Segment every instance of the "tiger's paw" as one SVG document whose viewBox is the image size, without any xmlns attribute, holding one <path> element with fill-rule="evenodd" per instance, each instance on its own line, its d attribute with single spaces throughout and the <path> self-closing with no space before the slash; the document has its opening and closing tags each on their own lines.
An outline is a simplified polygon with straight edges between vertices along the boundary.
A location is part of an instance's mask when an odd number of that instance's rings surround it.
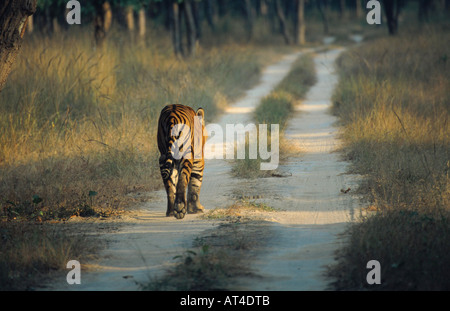
<svg viewBox="0 0 450 311">
<path fill-rule="evenodd" d="M 188 205 L 188 213 L 190 214 L 203 213 L 204 211 L 204 207 L 199 203 L 198 202 L 194 203 L 189 202 Z"/>
<path fill-rule="evenodd" d="M 173 214 L 174 214 L 175 218 L 179 219 L 183 219 L 186 213 L 186 207 L 184 202 L 177 202 L 179 203 L 175 203 Z"/>
</svg>

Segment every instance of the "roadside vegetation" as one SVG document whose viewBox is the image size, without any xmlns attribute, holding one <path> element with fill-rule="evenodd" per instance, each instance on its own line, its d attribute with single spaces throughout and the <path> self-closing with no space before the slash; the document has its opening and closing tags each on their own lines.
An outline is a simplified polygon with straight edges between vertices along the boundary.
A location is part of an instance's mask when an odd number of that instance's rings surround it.
<svg viewBox="0 0 450 311">
<path fill-rule="evenodd" d="M 398 37 L 380 38 L 345 53 L 338 61 L 340 80 L 335 92 L 333 111 L 338 117 L 343 127 L 344 151 L 348 160 L 352 162 L 352 172 L 364 175 L 365 181 L 359 190 L 369 203 L 369 207 L 362 211 L 361 220 L 350 227 L 346 246 L 337 253 L 338 264 L 330 270 L 330 275 L 335 279 L 334 288 L 341 290 L 369 289 L 378 290 L 450 290 L 450 284 L 450 201 L 450 126 L 449 122 L 450 108 L 450 37 L 448 23 L 404 30 Z M 366 265 L 369 260 L 379 260 L 381 267 L 381 285 L 368 285 L 366 281 L 367 270 Z"/>
<path fill-rule="evenodd" d="M 166 104 L 176 103 L 205 108 L 207 121 L 211 122 L 227 104 L 257 81 L 261 68 L 281 54 L 273 49 L 260 49 L 256 46 L 232 44 L 201 51 L 187 61 L 178 59 L 170 53 L 171 46 L 166 37 L 152 33 L 152 44 L 145 47 L 126 43 L 126 34 L 119 30 L 113 31 L 101 49 L 92 49 L 89 30 L 80 29 L 49 36 L 37 33 L 27 39 L 4 88 L 0 94 L 0 227 L 2 235 L 0 269 L 0 289 L 11 289 L 40 268 L 28 270 L 24 267 L 41 267 L 37 258 L 48 258 L 49 269 L 64 268 L 64 260 L 55 260 L 54 252 L 42 253 L 37 244 L 31 249 L 28 244 L 16 242 L 23 238 L 36 235 L 36 227 L 27 223 L 64 222 L 74 217 L 106 217 L 118 215 L 130 204 L 146 197 L 133 195 L 161 187 L 156 140 L 156 122 L 160 111 Z M 73 247 L 57 244 L 65 237 L 49 234 L 53 229 L 40 227 L 46 237 L 45 244 L 68 253 L 64 255 L 75 259 L 74 250 L 85 248 L 83 239 L 65 239 L 74 242 Z M 23 261 L 10 262 L 19 256 Z M 27 251 L 30 256 L 20 256 Z M 18 230 L 21 234 L 13 234 Z"/>
<path fill-rule="evenodd" d="M 267 124 L 268 136 L 270 139 L 270 124 L 278 124 L 280 131 L 280 157 L 285 156 L 293 150 L 289 150 L 289 143 L 283 139 L 283 133 L 290 116 L 292 116 L 295 106 L 299 104 L 306 94 L 309 88 L 316 82 L 316 78 L 313 57 L 309 54 L 303 54 L 294 63 L 289 73 L 269 95 L 262 99 L 261 103 L 257 106 L 252 116 L 257 127 L 260 124 Z M 258 155 L 258 159 L 250 159 L 247 151 L 245 159 L 235 160 L 232 170 L 235 176 L 247 178 L 264 177 L 272 175 L 273 171 L 260 171 L 260 165 L 262 160 Z M 248 152 L 248 140 L 246 143 L 246 149 Z M 268 145 L 270 149 L 270 140 Z"/>
</svg>

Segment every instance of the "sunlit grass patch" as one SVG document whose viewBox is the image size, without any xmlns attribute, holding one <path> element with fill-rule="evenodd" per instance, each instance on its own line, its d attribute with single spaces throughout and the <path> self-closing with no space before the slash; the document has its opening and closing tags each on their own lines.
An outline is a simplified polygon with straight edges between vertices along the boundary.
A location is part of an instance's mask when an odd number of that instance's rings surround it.
<svg viewBox="0 0 450 311">
<path fill-rule="evenodd" d="M 254 201 L 244 200 L 239 200 L 233 204 L 224 208 L 216 208 L 206 212 L 202 217 L 206 219 L 231 219 L 244 218 L 248 217 L 252 215 L 254 216 L 261 212 L 276 212 L 276 209 L 262 202 L 260 203 Z"/>
</svg>

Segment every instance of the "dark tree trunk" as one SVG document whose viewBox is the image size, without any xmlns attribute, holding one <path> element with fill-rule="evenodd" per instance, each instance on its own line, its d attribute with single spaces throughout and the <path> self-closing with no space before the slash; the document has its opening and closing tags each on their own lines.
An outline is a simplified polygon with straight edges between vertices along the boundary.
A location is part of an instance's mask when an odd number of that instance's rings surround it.
<svg viewBox="0 0 450 311">
<path fill-rule="evenodd" d="M 214 15 L 213 5 L 212 0 L 206 0 L 204 1 L 205 7 L 205 14 L 208 24 L 213 31 L 215 30 L 214 21 L 213 17 Z"/>
<path fill-rule="evenodd" d="M 283 9 L 281 5 L 280 0 L 275 0 L 275 9 L 277 16 L 279 20 L 280 26 L 280 30 L 285 40 L 285 43 L 289 45 L 290 43 L 291 45 L 291 39 L 287 30 L 286 19 L 284 14 Z"/>
<path fill-rule="evenodd" d="M 178 1 L 174 0 L 171 4 L 169 12 L 170 26 L 170 28 L 174 50 L 174 54 L 178 57 L 182 55 L 182 49 L 181 38 L 180 25 L 179 20 L 180 22 L 180 15 Z"/>
<path fill-rule="evenodd" d="M 185 19 L 186 27 L 187 44 L 188 54 L 190 56 L 194 56 L 196 52 L 196 44 L 197 38 L 196 29 L 193 11 L 192 6 L 192 2 L 189 0 L 184 0 L 184 5 L 183 10 Z"/>
<path fill-rule="evenodd" d="M 222 17 L 226 15 L 227 13 L 226 4 L 227 0 L 218 0 L 218 12 L 220 17 Z"/>
<path fill-rule="evenodd" d="M 251 4 L 251 0 L 244 0 L 245 8 L 246 21 L 247 35 L 247 41 L 249 41 L 252 39 L 253 35 L 253 26 L 254 20 L 252 8 Z"/>
<path fill-rule="evenodd" d="M 192 1 L 191 4 L 192 15 L 193 17 L 195 28 L 195 39 L 198 45 L 200 39 L 202 36 L 202 26 L 201 28 L 202 23 L 202 19 L 199 13 L 199 3 L 196 1 Z"/>
<path fill-rule="evenodd" d="M 295 21 L 294 36 L 295 44 L 299 44 L 303 45 L 306 41 L 305 36 L 305 32 L 306 26 L 305 28 L 304 12 L 304 8 L 305 0 L 296 0 L 296 10 Z"/>
<path fill-rule="evenodd" d="M 14 62 L 19 52 L 22 43 L 28 17 L 34 13 L 36 9 L 37 0 L 2 0 L 0 3 L 0 92 L 5 84 L 8 76 L 11 71 Z"/>
<path fill-rule="evenodd" d="M 390 35 L 394 35 L 397 34 L 398 28 L 398 17 L 400 10 L 401 4 L 401 0 L 385 0 L 383 1 L 385 13 L 386 14 L 388 30 Z"/>
<path fill-rule="evenodd" d="M 356 14 L 356 18 L 358 18 L 358 19 L 362 17 L 363 13 L 363 9 L 362 7 L 361 0 L 356 0 L 356 4 L 355 2 L 356 8 L 355 6 Z"/>
<path fill-rule="evenodd" d="M 317 0 L 317 6 L 322 19 L 324 30 L 324 34 L 327 35 L 329 34 L 328 17 L 328 13 L 327 15 L 328 10 L 328 6 L 326 0 Z"/>
<path fill-rule="evenodd" d="M 339 6 L 340 18 L 345 18 L 346 14 L 346 1 L 344 0 L 340 0 L 339 2 Z"/>
<path fill-rule="evenodd" d="M 432 0 L 419 0 L 419 6 L 418 17 L 420 22 L 424 22 L 428 21 L 429 13 L 430 8 L 432 4 Z"/>
</svg>

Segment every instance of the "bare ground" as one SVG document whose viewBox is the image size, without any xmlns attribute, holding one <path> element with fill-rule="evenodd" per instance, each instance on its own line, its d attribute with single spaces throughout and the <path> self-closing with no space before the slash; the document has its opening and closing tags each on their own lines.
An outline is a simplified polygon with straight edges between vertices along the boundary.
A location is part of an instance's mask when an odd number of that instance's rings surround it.
<svg viewBox="0 0 450 311">
<path fill-rule="evenodd" d="M 275 208 L 277 212 L 259 212 L 254 215 L 261 225 L 248 227 L 247 237 L 262 241 L 249 257 L 252 273 L 236 279 L 231 290 L 326 290 L 328 282 L 322 275 L 327 265 L 333 262 L 333 253 L 339 244 L 339 235 L 353 218 L 358 209 L 358 199 L 352 190 L 356 188 L 358 177 L 346 174 L 348 164 L 340 160 L 340 155 L 335 151 L 339 147 L 338 130 L 335 126 L 336 119 L 329 112 L 331 94 L 337 81 L 332 64 L 341 50 L 331 50 L 314 56 L 318 83 L 310 89 L 305 101 L 297 107 L 296 112 L 289 121 L 285 136 L 302 152 L 287 159 L 279 169 L 284 177 L 272 177 L 261 179 L 235 179 L 230 175 L 231 164 L 225 160 L 212 159 L 206 161 L 204 181 L 200 198 L 206 209 L 223 208 L 233 203 L 237 195 L 241 194 Z M 194 240 L 211 236 L 211 232 L 220 230 L 223 220 L 207 220 L 198 215 L 188 215 L 182 220 L 165 217 L 166 201 L 165 192 L 161 190 L 150 194 L 153 198 L 148 202 L 144 203 L 115 222 L 105 221 L 105 234 L 96 232 L 96 236 L 108 244 L 96 262 L 82 263 L 81 285 L 68 285 L 64 270 L 45 290 L 138 290 L 140 283 L 148 282 L 149 278 L 163 275 L 166 268 L 175 264 L 173 257 L 181 254 L 191 247 Z M 291 65 L 301 53 L 285 56 L 281 62 L 267 68 L 263 73 L 260 84 L 248 91 L 244 97 L 226 110 L 219 122 L 225 129 L 225 124 L 249 123 L 253 109 L 282 79 L 289 71 Z M 220 239 L 215 239 L 214 243 L 223 243 L 228 234 L 222 234 Z"/>
</svg>

